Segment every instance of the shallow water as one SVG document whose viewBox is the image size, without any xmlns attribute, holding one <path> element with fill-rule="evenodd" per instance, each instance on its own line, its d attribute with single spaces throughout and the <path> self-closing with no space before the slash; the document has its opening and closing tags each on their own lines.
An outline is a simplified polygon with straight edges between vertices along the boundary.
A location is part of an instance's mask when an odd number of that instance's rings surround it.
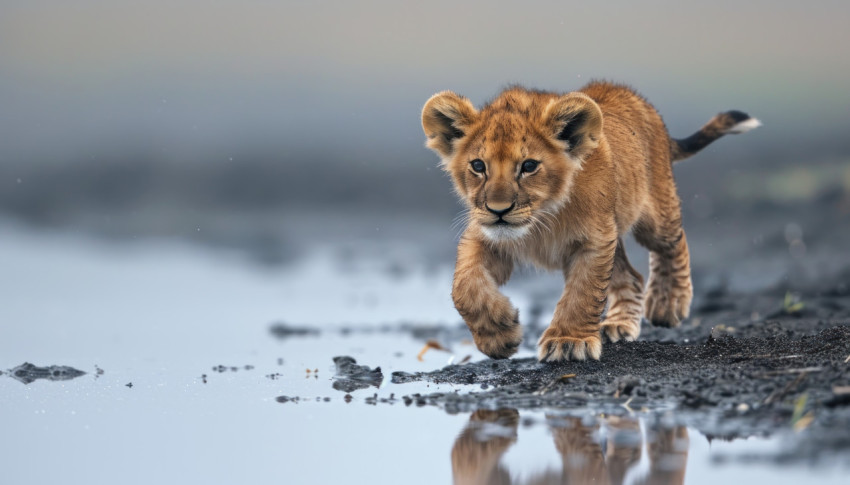
<svg viewBox="0 0 850 485">
<path fill-rule="evenodd" d="M 207 251 L 166 242 L 112 245 L 72 235 L 30 231 L 5 221 L 0 227 L 0 266 L 3 270 L 0 313 L 0 371 L 25 363 L 71 366 L 87 373 L 72 380 L 24 383 L 0 374 L 0 426 L 6 438 L 0 444 L 5 483 L 144 483 L 159 482 L 248 483 L 273 480 L 285 483 L 450 483 L 453 479 L 452 456 L 470 422 L 470 415 L 451 415 L 436 407 L 407 406 L 400 397 L 419 392 L 466 392 L 471 387 L 389 383 L 390 372 L 433 370 L 470 354 L 475 361 L 484 357 L 470 345 L 459 344 L 448 352 L 430 350 L 420 362 L 416 357 L 425 342 L 410 332 L 377 330 L 386 325 L 454 326 L 459 322 L 448 296 L 449 267 L 388 267 L 381 256 L 361 257 L 330 247 L 321 248 L 292 265 L 270 269 L 248 263 L 234 253 Z M 469 443 L 474 448 L 502 438 L 513 442 L 496 461 L 514 483 L 527 483 L 536 477 L 562 478 L 563 463 L 584 473 L 611 473 L 617 466 L 611 443 L 620 443 L 622 450 L 641 450 L 639 459 L 625 467 L 625 484 L 652 478 L 651 446 L 662 433 L 676 431 L 672 419 L 636 415 L 624 425 L 599 416 L 586 416 L 579 426 L 549 412 L 520 412 L 515 427 L 495 425 Z M 675 483 L 683 470 L 685 483 L 743 482 L 752 479 L 784 484 L 813 478 L 822 483 L 844 483 L 848 469 L 835 462 L 779 466 L 770 458 L 794 436 L 709 443 L 696 429 L 680 430 L 687 435 L 685 457 L 681 438 L 665 462 L 667 483 Z M 333 356 L 348 355 L 371 367 L 380 366 L 385 378 L 381 386 L 345 393 L 333 389 Z M 557 452 L 553 438 L 565 435 L 590 437 L 583 450 L 592 455 L 606 449 L 604 466 L 580 454 Z M 320 335 L 278 339 L 269 332 L 271 324 L 280 322 L 322 330 Z M 516 288 L 512 297 L 522 309 L 530 300 Z M 623 440 L 614 439 L 623 426 L 629 431 Z M 279 396 L 298 397 L 298 401 L 279 402 Z M 467 470 L 473 482 L 483 477 Z"/>
</svg>

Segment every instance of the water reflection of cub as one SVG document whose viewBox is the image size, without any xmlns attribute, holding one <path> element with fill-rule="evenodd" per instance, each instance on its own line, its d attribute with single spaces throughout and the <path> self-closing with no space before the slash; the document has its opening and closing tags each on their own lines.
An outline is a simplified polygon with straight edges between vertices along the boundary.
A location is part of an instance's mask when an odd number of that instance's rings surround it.
<svg viewBox="0 0 850 485">
<path fill-rule="evenodd" d="M 614 417 L 599 418 L 593 425 L 583 424 L 581 418 L 547 417 L 555 446 L 562 459 L 562 471 L 547 470 L 521 483 L 541 485 L 556 484 L 683 484 L 688 446 L 687 430 L 683 427 L 667 428 L 660 427 L 642 430 L 640 422 L 634 418 Z M 519 413 L 513 409 L 502 409 L 497 411 L 479 410 L 472 414 L 466 427 L 457 439 L 452 450 L 452 464 L 454 483 L 459 485 L 476 484 L 515 484 L 508 470 L 500 464 L 501 457 L 517 440 Z"/>
</svg>

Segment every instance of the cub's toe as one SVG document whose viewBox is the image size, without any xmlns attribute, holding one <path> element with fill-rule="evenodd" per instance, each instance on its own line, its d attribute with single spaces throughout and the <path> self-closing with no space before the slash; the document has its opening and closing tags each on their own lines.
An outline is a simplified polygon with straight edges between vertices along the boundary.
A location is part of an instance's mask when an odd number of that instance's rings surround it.
<svg viewBox="0 0 850 485">
<path fill-rule="evenodd" d="M 552 362 L 570 360 L 581 360 L 590 359 L 597 360 L 601 357 L 602 343 L 599 335 L 592 335 L 584 337 L 549 337 L 545 332 L 538 345 L 538 360 L 541 362 Z"/>
<path fill-rule="evenodd" d="M 640 321 L 636 321 L 621 319 L 607 319 L 601 323 L 602 333 L 612 342 L 616 342 L 620 340 L 629 341 L 633 341 L 637 339 L 640 333 Z"/>
</svg>

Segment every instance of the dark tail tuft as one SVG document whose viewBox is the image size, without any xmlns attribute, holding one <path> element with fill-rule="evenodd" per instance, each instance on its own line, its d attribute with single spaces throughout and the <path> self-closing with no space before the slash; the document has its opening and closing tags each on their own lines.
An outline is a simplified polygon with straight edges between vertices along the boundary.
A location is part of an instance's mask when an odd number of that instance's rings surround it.
<svg viewBox="0 0 850 485">
<path fill-rule="evenodd" d="M 671 139 L 671 161 L 673 162 L 685 159 L 695 154 L 719 138 L 727 134 L 741 134 L 761 126 L 761 122 L 745 113 L 737 110 L 732 110 L 715 116 L 697 132 L 684 139 Z"/>
</svg>

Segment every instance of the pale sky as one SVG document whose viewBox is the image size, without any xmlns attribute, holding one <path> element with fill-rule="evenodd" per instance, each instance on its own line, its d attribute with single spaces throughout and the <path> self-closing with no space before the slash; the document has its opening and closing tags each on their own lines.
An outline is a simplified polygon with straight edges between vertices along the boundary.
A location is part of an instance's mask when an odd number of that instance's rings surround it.
<svg viewBox="0 0 850 485">
<path fill-rule="evenodd" d="M 850 3 L 845 1 L 799 2 L 758 1 L 666 2 L 578 2 L 537 0 L 529 2 L 393 2 L 134 1 L 14 1 L 0 5 L 0 128 L 10 135 L 4 150 L 10 157 L 56 150 L 85 150 L 100 144 L 156 144 L 191 151 L 206 144 L 255 142 L 252 138 L 290 139 L 296 145 L 326 130 L 338 133 L 342 140 L 363 143 L 381 125 L 383 143 L 421 145 L 418 112 L 429 95 L 444 88 L 461 92 L 480 104 L 508 83 L 519 82 L 546 89 L 570 90 L 597 76 L 633 84 L 654 102 L 670 124 L 689 132 L 715 112 L 733 107 L 753 111 L 782 132 L 801 122 L 832 127 L 846 120 L 850 102 L 846 87 L 850 84 Z"/>
</svg>

